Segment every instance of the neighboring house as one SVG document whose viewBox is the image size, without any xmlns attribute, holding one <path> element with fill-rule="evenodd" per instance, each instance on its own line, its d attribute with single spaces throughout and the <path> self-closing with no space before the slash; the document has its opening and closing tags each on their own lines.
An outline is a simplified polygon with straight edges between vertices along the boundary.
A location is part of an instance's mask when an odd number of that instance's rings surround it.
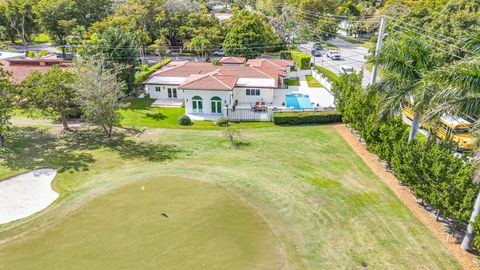
<svg viewBox="0 0 480 270">
<path fill-rule="evenodd" d="M 63 68 L 71 67 L 71 62 L 57 59 L 53 59 L 50 57 L 39 59 L 14 59 L 0 60 L 0 66 L 11 74 L 11 78 L 14 83 L 18 85 L 22 82 L 32 73 L 36 71 L 41 72 L 45 72 L 53 66 L 58 65 Z"/>
<path fill-rule="evenodd" d="M 260 105 L 265 107 L 282 106 L 282 102 L 274 103 L 279 99 L 275 98 L 277 90 L 284 97 L 286 87 L 285 80 L 288 71 L 293 65 L 293 61 L 273 59 L 259 59 L 249 60 L 245 65 L 245 59 L 241 58 L 226 57 L 219 61 L 227 64 L 219 66 L 206 62 L 172 62 L 153 74 L 144 82 L 146 95 L 158 100 L 153 105 L 162 106 L 171 106 L 175 104 L 183 103 L 187 114 L 208 115 L 215 117 L 222 116 L 224 108 L 233 109 L 250 109 Z"/>
<path fill-rule="evenodd" d="M 234 15 L 230 13 L 214 13 L 214 16 L 221 22 L 223 22 L 229 19 Z"/>
<path fill-rule="evenodd" d="M 224 66 L 227 65 L 240 65 L 245 64 L 246 60 L 246 58 L 242 57 L 222 57 L 219 62 L 220 64 Z"/>
</svg>

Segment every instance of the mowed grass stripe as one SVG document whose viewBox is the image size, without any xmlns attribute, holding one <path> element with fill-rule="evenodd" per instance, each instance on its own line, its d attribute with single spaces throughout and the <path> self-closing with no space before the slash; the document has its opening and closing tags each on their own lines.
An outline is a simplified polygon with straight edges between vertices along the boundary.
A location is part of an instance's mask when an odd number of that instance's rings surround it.
<svg viewBox="0 0 480 270">
<path fill-rule="evenodd" d="M 268 223 L 277 236 L 286 252 L 289 269 L 364 269 L 366 264 L 369 269 L 459 269 L 458 265 L 437 240 L 400 202 L 395 196 L 368 168 L 331 126 L 306 126 L 302 127 L 267 127 L 259 129 L 243 129 L 242 139 L 250 144 L 239 150 L 230 148 L 221 131 L 213 130 L 150 129 L 140 138 L 132 138 L 136 141 L 175 145 L 181 152 L 175 159 L 165 162 L 156 162 L 134 159 L 130 160 L 113 152 L 108 155 L 108 149 L 88 151 L 96 159 L 89 167 L 89 171 L 71 171 L 63 173 L 59 181 L 69 181 L 69 192 L 88 192 L 88 188 L 111 183 L 168 175 L 195 179 L 216 184 L 240 197 L 251 205 Z M 112 169 L 104 163 L 108 157 L 121 166 L 128 165 L 121 169 Z M 92 172 L 97 170 L 101 177 L 99 181 Z"/>
</svg>

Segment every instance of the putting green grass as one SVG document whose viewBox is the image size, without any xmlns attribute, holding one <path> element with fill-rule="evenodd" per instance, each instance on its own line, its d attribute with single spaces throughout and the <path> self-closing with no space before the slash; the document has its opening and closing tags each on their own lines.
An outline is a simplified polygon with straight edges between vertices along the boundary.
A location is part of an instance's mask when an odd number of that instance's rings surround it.
<svg viewBox="0 0 480 270">
<path fill-rule="evenodd" d="M 248 144 L 238 149 L 232 148 L 220 130 L 148 129 L 140 137 L 130 136 L 107 143 L 100 140 L 101 136 L 87 136 L 83 140 L 58 137 L 46 138 L 40 136 L 13 139 L 0 159 L 0 179 L 19 171 L 40 167 L 51 167 L 60 170 L 53 187 L 62 194 L 60 200 L 44 211 L 26 219 L 0 226 L 0 242 L 10 240 L 7 244 L 0 244 L 0 269 L 22 269 L 8 266 L 14 262 L 29 269 L 45 269 L 37 266 L 54 265 L 63 261 L 62 254 L 72 254 L 75 246 L 79 249 L 79 255 L 70 261 L 75 267 L 83 261 L 88 262 L 99 253 L 98 258 L 114 264 L 103 249 L 116 251 L 115 259 L 122 263 L 124 267 L 110 267 L 104 264 L 104 269 L 139 269 L 136 264 L 143 261 L 154 264 L 158 258 L 137 242 L 141 230 L 147 227 L 150 234 L 160 225 L 154 217 L 143 218 L 140 207 L 143 202 L 137 199 L 142 185 L 148 188 L 147 182 L 169 176 L 196 180 L 212 184 L 245 202 L 266 222 L 276 237 L 258 236 L 258 240 L 238 240 L 237 236 L 226 232 L 225 238 L 232 237 L 230 244 L 243 246 L 228 249 L 218 242 L 225 251 L 214 258 L 204 257 L 206 263 L 231 260 L 233 265 L 222 269 L 235 269 L 236 261 L 243 262 L 247 257 L 258 265 L 242 269 L 265 269 L 263 261 L 267 267 L 274 265 L 280 253 L 286 264 L 277 269 L 460 269 L 457 263 L 441 244 L 369 169 L 331 126 L 316 126 L 270 127 L 242 129 L 240 139 Z M 198 224 L 193 213 L 183 213 L 181 225 L 186 227 L 182 240 L 185 245 L 201 242 L 196 233 L 188 223 Z M 259 258 L 251 258 L 248 248 L 249 244 L 278 249 L 274 256 L 270 250 Z M 197 193 L 195 183 L 188 182 L 186 188 L 200 205 L 213 199 L 203 192 Z M 235 231 L 248 232 L 256 237 L 256 229 L 264 230 L 265 226 L 256 218 L 255 225 L 236 228 Z M 216 229 L 233 226 L 230 217 L 222 214 L 223 219 L 217 219 Z M 173 198 L 181 210 L 192 202 L 178 194 L 180 202 Z M 155 248 L 160 236 L 155 234 L 153 240 L 144 245 Z M 185 263 L 187 270 L 190 257 L 184 255 L 177 263 Z M 93 243 L 87 232 L 102 239 L 101 243 Z M 176 213 L 159 206 L 155 211 Z M 131 245 L 127 250 L 116 237 Z M 173 247 L 166 257 L 176 257 Z M 78 246 L 77 242 L 92 245 L 84 248 Z M 57 256 L 51 256 L 42 251 L 42 247 Z M 136 181 L 147 181 L 138 186 Z M 202 258 L 192 257 L 198 263 Z M 240 249 L 242 256 L 235 256 Z M 160 185 L 158 193 L 163 194 Z"/>
<path fill-rule="evenodd" d="M 141 181 L 118 188 L 92 201 L 70 216 L 44 232 L 26 240 L 0 247 L 0 269 L 7 269 L 173 269 L 281 269 L 282 259 L 277 249 L 278 243 L 270 228 L 254 211 L 223 190 L 202 182 L 170 177 L 164 177 Z M 161 214 L 166 212 L 168 219 Z"/>
</svg>

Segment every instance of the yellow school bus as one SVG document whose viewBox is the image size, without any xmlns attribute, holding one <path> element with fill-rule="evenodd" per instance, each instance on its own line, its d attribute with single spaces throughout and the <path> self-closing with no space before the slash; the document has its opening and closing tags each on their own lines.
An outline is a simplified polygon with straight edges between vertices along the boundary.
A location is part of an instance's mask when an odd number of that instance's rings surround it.
<svg viewBox="0 0 480 270">
<path fill-rule="evenodd" d="M 472 124 L 463 118 L 459 118 L 450 116 L 442 116 L 439 123 L 433 130 L 434 133 L 439 139 L 454 142 L 458 146 L 458 150 L 465 151 L 472 150 L 475 141 L 473 136 L 470 131 Z"/>
<path fill-rule="evenodd" d="M 402 112 L 405 116 L 411 120 L 413 120 L 414 116 L 413 108 L 413 104 L 410 102 L 405 102 L 402 107 Z"/>
<path fill-rule="evenodd" d="M 463 151 L 473 150 L 472 149 L 474 145 L 474 138 L 470 131 L 472 124 L 468 121 L 464 119 L 450 116 L 443 116 L 440 120 L 438 125 L 434 128 L 432 130 L 435 136 L 440 139 L 453 142 L 457 144 L 458 150 Z M 413 106 L 412 102 L 405 102 L 402 106 L 402 113 L 412 121 L 414 117 Z M 429 129 L 430 127 L 424 123 L 420 125 L 425 129 Z"/>
</svg>

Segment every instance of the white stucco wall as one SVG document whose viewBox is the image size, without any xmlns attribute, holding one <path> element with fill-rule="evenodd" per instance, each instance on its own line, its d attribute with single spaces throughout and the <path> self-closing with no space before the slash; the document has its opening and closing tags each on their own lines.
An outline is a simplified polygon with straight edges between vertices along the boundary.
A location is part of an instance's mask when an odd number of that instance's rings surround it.
<svg viewBox="0 0 480 270">
<path fill-rule="evenodd" d="M 210 90 L 184 90 L 184 95 L 183 93 L 185 104 L 185 110 L 187 114 L 193 114 L 192 99 L 194 96 L 198 96 L 202 98 L 203 104 L 203 114 L 213 114 L 211 108 L 211 98 L 217 96 L 222 100 L 222 108 L 230 105 L 232 100 L 231 97 L 232 91 L 228 91 L 220 90 L 216 91 Z"/>
<path fill-rule="evenodd" d="M 178 89 L 178 85 L 146 85 L 145 88 L 145 92 L 150 95 L 150 98 L 155 99 L 168 99 L 168 88 L 174 89 L 173 88 L 177 89 L 177 99 L 183 99 L 184 95 L 183 90 Z M 156 87 L 160 87 L 160 92 L 156 91 Z"/>
<path fill-rule="evenodd" d="M 245 88 L 241 87 L 243 88 L 234 88 L 233 93 L 233 101 L 238 100 L 239 103 L 248 103 L 255 104 L 255 102 L 258 102 L 263 101 L 267 103 L 272 103 L 274 98 L 274 90 L 270 88 L 254 88 L 256 87 L 249 88 L 245 87 Z M 259 89 L 260 91 L 260 96 L 250 96 L 252 95 L 247 96 L 246 93 L 246 89 Z"/>
</svg>

